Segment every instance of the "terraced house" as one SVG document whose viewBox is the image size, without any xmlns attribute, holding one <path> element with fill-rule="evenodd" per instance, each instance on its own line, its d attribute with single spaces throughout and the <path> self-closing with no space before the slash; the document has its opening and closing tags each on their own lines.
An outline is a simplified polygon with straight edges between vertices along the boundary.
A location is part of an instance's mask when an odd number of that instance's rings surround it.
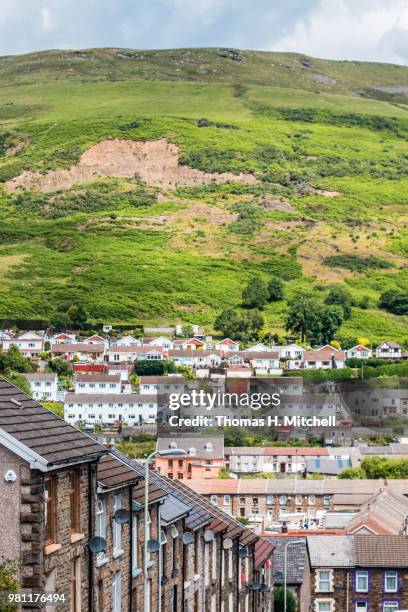
<svg viewBox="0 0 408 612">
<path fill-rule="evenodd" d="M 62 594 L 64 599 L 58 602 L 58 612 L 77 612 L 92 610 L 99 612 L 122 612 L 143 609 L 144 587 L 144 538 L 159 544 L 150 551 L 147 566 L 149 612 L 173 612 L 181 607 L 187 612 L 272 611 L 273 566 L 272 561 L 273 545 L 259 539 L 253 531 L 242 525 L 181 483 L 151 471 L 149 487 L 148 532 L 144 533 L 144 467 L 117 453 L 112 452 L 58 417 L 5 380 L 0 378 L 0 468 L 4 477 L 0 482 L 0 496 L 3 519 L 0 526 L 0 555 L 16 563 L 18 582 L 27 593 L 50 591 Z M 31 603 L 22 609 L 32 609 Z"/>
<path fill-rule="evenodd" d="M 393 612 L 408 609 L 408 536 L 391 536 L 359 535 L 357 536 L 313 536 L 306 538 L 311 568 L 311 601 L 315 612 L 336 612 L 340 611 L 359 612 Z"/>
</svg>

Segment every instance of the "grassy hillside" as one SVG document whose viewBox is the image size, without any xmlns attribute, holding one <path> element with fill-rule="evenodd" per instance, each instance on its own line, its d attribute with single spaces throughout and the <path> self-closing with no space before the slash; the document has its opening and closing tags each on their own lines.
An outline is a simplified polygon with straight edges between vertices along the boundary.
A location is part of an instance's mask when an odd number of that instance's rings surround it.
<svg viewBox="0 0 408 612">
<path fill-rule="evenodd" d="M 288 298 L 298 286 L 312 287 L 322 293 L 333 283 L 347 284 L 355 300 L 352 317 L 340 330 L 343 337 L 367 336 L 374 342 L 381 339 L 407 339 L 407 317 L 391 315 L 377 309 L 380 291 L 395 287 L 407 288 L 408 120 L 408 68 L 375 64 L 324 61 L 293 54 L 238 52 L 215 49 L 148 52 L 103 49 L 77 52 L 56 51 L 0 59 L 0 318 L 41 318 L 50 316 L 58 304 L 71 300 L 84 303 L 92 321 L 132 322 L 182 320 L 210 325 L 220 309 L 239 303 L 243 284 L 255 273 L 282 277 Z M 80 156 L 95 144 L 114 139 L 138 142 L 164 140 L 179 146 L 181 165 L 207 173 L 234 173 L 238 179 L 225 183 L 214 180 L 201 184 L 162 185 L 153 177 L 141 181 L 140 175 L 101 177 L 64 186 L 60 169 L 80 168 Z M 285 301 L 266 307 L 268 328 L 281 333 L 285 314 Z M 239 183 L 240 172 L 254 176 L 257 182 Z M 112 162 L 120 166 L 122 157 L 112 152 Z M 18 190 L 9 181 L 17 177 Z M 44 180 L 52 188 L 43 189 Z"/>
</svg>

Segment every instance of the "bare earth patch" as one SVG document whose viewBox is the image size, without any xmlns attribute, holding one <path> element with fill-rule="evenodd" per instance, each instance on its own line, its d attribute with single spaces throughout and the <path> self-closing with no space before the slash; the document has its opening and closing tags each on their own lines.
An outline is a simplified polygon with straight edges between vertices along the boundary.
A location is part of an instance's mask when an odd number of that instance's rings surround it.
<svg viewBox="0 0 408 612">
<path fill-rule="evenodd" d="M 277 199 L 277 198 L 267 194 L 266 194 L 261 197 L 260 202 L 264 209 L 269 211 L 278 212 L 286 212 L 291 213 L 295 211 L 288 201 L 284 200 Z"/>
<path fill-rule="evenodd" d="M 45 174 L 37 172 L 25 172 L 4 184 L 6 189 L 10 191 L 21 188 L 38 190 L 44 192 L 51 192 L 69 188 L 76 184 L 85 183 L 103 177 L 133 178 L 135 175 L 148 184 L 164 188 L 175 188 L 182 185 L 198 185 L 212 181 L 222 182 L 237 181 L 252 185 L 257 181 L 253 175 L 242 173 L 238 175 L 231 173 L 208 173 L 185 166 L 179 165 L 179 148 L 175 145 L 164 140 L 151 141 L 145 142 L 115 139 L 103 141 L 91 147 L 83 153 L 78 164 L 68 169 L 62 169 L 50 171 Z"/>
</svg>

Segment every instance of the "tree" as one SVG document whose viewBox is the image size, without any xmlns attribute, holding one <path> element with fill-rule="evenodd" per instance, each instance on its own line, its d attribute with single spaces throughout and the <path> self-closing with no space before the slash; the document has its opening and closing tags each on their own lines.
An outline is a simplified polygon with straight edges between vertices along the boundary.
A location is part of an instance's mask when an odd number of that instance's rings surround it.
<svg viewBox="0 0 408 612">
<path fill-rule="evenodd" d="M 329 343 L 343 322 L 344 316 L 343 308 L 338 305 L 330 305 L 325 307 L 323 307 L 321 311 L 320 328 L 320 332 L 317 341 L 319 343 L 325 344 Z"/>
<path fill-rule="evenodd" d="M 281 301 L 284 297 L 284 283 L 278 278 L 274 277 L 270 279 L 268 284 L 269 302 Z"/>
<path fill-rule="evenodd" d="M 214 329 L 221 332 L 225 337 L 229 337 L 241 342 L 248 342 L 257 339 L 260 330 L 264 324 L 263 316 L 256 310 L 245 312 L 240 312 L 233 309 L 227 309 L 218 316 L 214 323 Z"/>
<path fill-rule="evenodd" d="M 381 295 L 379 304 L 380 308 L 385 309 L 394 314 L 400 315 L 404 315 L 408 314 L 408 291 L 397 289 L 391 289 L 382 293 Z"/>
<path fill-rule="evenodd" d="M 11 345 L 7 352 L 2 355 L 4 355 L 2 358 L 4 371 L 9 372 L 13 372 L 28 373 L 32 372 L 34 368 L 32 363 L 29 359 L 22 355 L 18 347 Z"/>
<path fill-rule="evenodd" d="M 63 358 L 59 357 L 49 361 L 48 365 L 50 369 L 58 374 L 58 376 L 69 376 L 72 372 L 72 367 L 70 363 Z"/>
<path fill-rule="evenodd" d="M 280 586 L 274 589 L 274 612 L 284 612 L 284 592 L 285 590 L 283 586 Z M 287 601 L 286 612 L 297 612 L 297 603 L 295 598 L 293 594 L 290 590 L 286 589 L 286 595 Z"/>
<path fill-rule="evenodd" d="M 82 306 L 73 304 L 68 308 L 67 314 L 73 325 L 79 329 L 84 326 L 87 320 L 87 314 Z"/>
<path fill-rule="evenodd" d="M 135 372 L 138 376 L 159 375 L 163 375 L 174 371 L 174 366 L 171 362 L 164 360 L 139 360 L 135 362 Z"/>
<path fill-rule="evenodd" d="M 351 315 L 352 309 L 352 298 L 348 290 L 340 286 L 337 285 L 331 288 L 326 298 L 325 303 L 329 305 L 336 305 L 340 306 L 343 310 L 344 319 L 349 319 Z"/>
<path fill-rule="evenodd" d="M 181 336 L 184 338 L 192 338 L 193 334 L 193 328 L 191 324 L 183 324 L 181 330 Z"/>
<path fill-rule="evenodd" d="M 300 292 L 295 294 L 293 298 L 288 303 L 288 313 L 286 321 L 286 329 L 291 332 L 300 336 L 302 343 L 306 338 L 310 339 L 316 337 L 317 332 L 320 328 L 321 305 L 318 299 L 310 293 Z"/>
<path fill-rule="evenodd" d="M 267 303 L 269 299 L 269 293 L 268 288 L 264 281 L 259 277 L 253 277 L 248 283 L 244 289 L 242 293 L 242 299 L 243 305 L 249 308 L 256 308 L 263 309 Z"/>
<path fill-rule="evenodd" d="M 50 322 L 51 325 L 56 332 L 64 331 L 70 328 L 71 324 L 71 320 L 67 314 L 63 312 L 58 311 L 51 317 Z"/>
</svg>

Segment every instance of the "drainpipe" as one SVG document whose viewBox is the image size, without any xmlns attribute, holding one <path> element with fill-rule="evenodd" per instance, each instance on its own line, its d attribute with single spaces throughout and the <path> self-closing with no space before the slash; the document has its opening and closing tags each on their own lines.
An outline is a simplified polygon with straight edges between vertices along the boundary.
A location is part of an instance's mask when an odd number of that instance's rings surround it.
<svg viewBox="0 0 408 612">
<path fill-rule="evenodd" d="M 132 612 L 133 605 L 132 602 L 132 584 L 133 578 L 132 574 L 133 568 L 133 487 L 131 484 L 129 487 L 129 496 L 130 526 L 129 540 L 130 544 L 129 567 L 129 592 L 128 596 L 129 598 L 129 602 L 128 606 L 129 612 Z"/>
<path fill-rule="evenodd" d="M 346 612 L 349 612 L 349 577 L 350 573 L 351 572 L 347 571 L 346 578 L 346 598 L 347 596 L 346 603 Z"/>
<path fill-rule="evenodd" d="M 162 583 L 161 579 L 163 566 L 163 547 L 160 543 L 160 547 L 158 553 L 159 558 L 158 559 L 159 570 L 158 573 L 158 612 L 161 612 L 162 602 Z M 157 526 L 158 532 L 158 541 L 160 542 L 161 538 L 161 522 L 160 503 L 157 512 L 158 516 L 157 518 L 158 528 Z"/>
<path fill-rule="evenodd" d="M 95 502 L 95 498 L 93 484 L 92 464 L 88 462 L 88 533 L 88 543 L 92 537 L 93 529 L 93 506 Z M 92 552 L 88 546 L 88 608 L 89 612 L 93 612 L 94 608 L 93 595 L 93 578 L 94 580 L 93 564 L 94 560 Z"/>
</svg>

